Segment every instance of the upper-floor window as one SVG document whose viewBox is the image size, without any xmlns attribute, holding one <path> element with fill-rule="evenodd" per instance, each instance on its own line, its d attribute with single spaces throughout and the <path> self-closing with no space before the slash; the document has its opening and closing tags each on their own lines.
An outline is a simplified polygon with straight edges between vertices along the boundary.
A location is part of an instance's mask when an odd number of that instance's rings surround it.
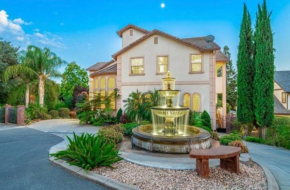
<svg viewBox="0 0 290 190">
<path fill-rule="evenodd" d="M 144 74 L 144 59 L 142 58 L 131 58 L 131 74 Z"/>
<path fill-rule="evenodd" d="M 158 64 L 157 67 L 157 72 L 163 74 L 163 73 L 167 73 L 168 71 L 168 56 L 158 56 L 157 59 Z"/>
<path fill-rule="evenodd" d="M 130 31 L 129 36 L 132 37 L 133 35 L 133 30 L 131 28 Z"/>
<path fill-rule="evenodd" d="M 190 57 L 190 68 L 192 73 L 197 72 L 201 72 L 202 70 L 202 55 L 200 54 L 192 54 Z"/>
<path fill-rule="evenodd" d="M 284 92 L 282 92 L 282 103 L 286 103 L 286 93 Z"/>
</svg>

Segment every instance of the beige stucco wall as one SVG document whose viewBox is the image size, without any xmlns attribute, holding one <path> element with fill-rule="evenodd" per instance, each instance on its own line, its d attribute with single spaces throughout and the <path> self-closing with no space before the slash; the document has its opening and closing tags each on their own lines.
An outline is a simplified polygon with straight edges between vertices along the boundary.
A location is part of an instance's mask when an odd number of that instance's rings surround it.
<svg viewBox="0 0 290 190">
<path fill-rule="evenodd" d="M 137 30 L 133 29 L 132 28 L 133 32 L 133 36 L 131 38 L 130 34 L 130 30 L 132 29 L 127 29 L 129 30 L 124 31 L 122 35 L 122 47 L 126 47 L 127 46 L 138 39 L 145 35 L 145 34 Z"/>
<path fill-rule="evenodd" d="M 172 76 L 176 77 L 178 81 L 209 81 L 209 61 L 210 53 L 203 54 L 204 66 L 204 74 L 189 74 L 189 68 L 190 54 L 200 53 L 199 50 L 193 48 L 179 43 L 159 35 L 155 35 L 149 38 L 141 43 L 137 45 L 121 55 L 122 59 L 122 83 L 135 82 L 156 82 L 156 81 L 160 82 L 164 75 L 156 75 L 157 69 L 157 55 L 168 55 L 169 63 L 169 70 L 172 74 Z M 130 76 L 130 59 L 135 57 L 144 57 L 145 72 L 145 76 Z M 154 44 L 154 38 L 155 36 L 159 37 L 158 44 Z"/>
<path fill-rule="evenodd" d="M 200 95 L 201 99 L 201 111 L 205 110 L 209 112 L 210 112 L 210 105 L 208 100 L 209 94 L 209 86 L 207 85 L 176 85 L 176 89 L 182 90 L 181 91 L 179 104 L 182 105 L 183 105 L 183 96 L 185 93 L 189 93 L 191 96 L 195 93 L 197 93 Z M 121 106 L 124 110 L 124 104 L 123 100 L 127 99 L 129 95 L 131 92 L 135 92 L 137 89 L 142 92 L 146 92 L 150 90 L 155 90 L 153 89 L 159 90 L 162 88 L 160 83 L 160 85 L 150 85 L 130 86 L 122 86 L 122 89 Z M 192 96 L 191 98 L 191 109 L 192 107 Z"/>
<path fill-rule="evenodd" d="M 214 130 L 215 128 L 215 89 L 215 57 L 213 53 L 202 53 L 203 59 L 203 69 L 204 73 L 196 74 L 189 74 L 190 70 L 189 64 L 190 62 L 190 54 L 200 54 L 199 50 L 182 44 L 162 36 L 158 35 L 154 35 L 129 50 L 118 57 L 118 86 L 121 90 L 121 94 L 122 96 L 119 102 L 118 106 L 124 109 L 124 105 L 123 100 L 127 98 L 131 92 L 138 90 L 144 92 L 155 89 L 160 89 L 162 79 L 166 75 L 157 75 L 157 55 L 167 55 L 169 62 L 169 70 L 176 79 L 176 89 L 181 90 L 180 100 L 180 104 L 183 104 L 183 94 L 188 93 L 192 95 L 197 92 L 201 97 L 201 111 L 205 110 L 209 112 L 211 116 Z M 130 60 L 135 57 L 144 57 L 144 63 L 145 75 L 139 76 L 130 76 Z M 154 44 L 154 37 L 158 37 L 158 44 Z"/>
</svg>

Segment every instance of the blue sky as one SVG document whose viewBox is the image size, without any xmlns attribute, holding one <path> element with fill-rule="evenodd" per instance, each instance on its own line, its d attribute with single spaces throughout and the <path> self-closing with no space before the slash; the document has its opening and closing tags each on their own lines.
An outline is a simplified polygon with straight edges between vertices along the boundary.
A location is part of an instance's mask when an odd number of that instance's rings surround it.
<svg viewBox="0 0 290 190">
<path fill-rule="evenodd" d="M 68 62 L 75 61 L 84 68 L 86 68 L 99 61 L 108 61 L 112 59 L 111 55 L 121 49 L 121 40 L 115 32 L 130 23 L 134 24 L 149 30 L 158 29 L 181 38 L 203 36 L 211 34 L 216 37 L 216 41 L 221 47 L 228 45 L 232 54 L 232 58 L 235 64 L 236 62 L 239 31 L 242 17 L 243 5 L 245 1 L 251 13 L 253 26 L 258 3 L 262 3 L 262 0 L 209 0 L 205 1 L 195 0 L 110 0 L 103 1 L 97 0 L 27 0 L 1 0 L 0 13 L 0 36 L 18 46 L 24 48 L 29 44 L 48 47 Z M 290 70 L 290 0 L 268 0 L 268 9 L 273 11 L 272 17 L 272 26 L 274 34 L 274 46 L 276 50 L 275 57 L 276 70 Z M 161 3 L 165 4 L 165 8 L 161 8 Z"/>
</svg>

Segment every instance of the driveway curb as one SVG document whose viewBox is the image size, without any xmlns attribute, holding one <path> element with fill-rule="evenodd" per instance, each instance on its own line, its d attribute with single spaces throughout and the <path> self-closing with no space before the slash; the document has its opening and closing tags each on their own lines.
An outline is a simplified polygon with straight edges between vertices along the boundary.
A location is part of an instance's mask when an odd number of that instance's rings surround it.
<svg viewBox="0 0 290 190">
<path fill-rule="evenodd" d="M 53 157 L 49 157 L 50 162 L 76 175 L 94 182 L 104 186 L 111 189 L 118 190 L 139 190 L 139 188 L 134 187 L 117 181 L 106 177 L 95 173 L 90 171 L 87 172 L 81 168 L 74 166 L 70 165 L 63 160 L 57 160 Z"/>
<path fill-rule="evenodd" d="M 280 189 L 276 179 L 275 178 L 272 173 L 267 167 L 260 163 L 256 161 L 252 160 L 254 162 L 260 166 L 263 170 L 265 174 L 267 180 L 268 190 L 278 190 Z"/>
</svg>

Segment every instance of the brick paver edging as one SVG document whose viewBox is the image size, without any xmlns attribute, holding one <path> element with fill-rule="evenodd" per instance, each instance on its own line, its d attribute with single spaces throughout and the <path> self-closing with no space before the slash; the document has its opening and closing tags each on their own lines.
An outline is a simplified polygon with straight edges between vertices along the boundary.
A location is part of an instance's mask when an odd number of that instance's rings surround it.
<svg viewBox="0 0 290 190">
<path fill-rule="evenodd" d="M 114 190 L 139 190 L 139 188 L 134 187 L 117 181 L 95 173 L 90 171 L 86 171 L 79 167 L 73 166 L 67 163 L 63 160 L 57 160 L 53 157 L 49 157 L 49 160 L 54 164 L 65 169 L 70 172 L 84 178 L 92 181 L 99 184 Z"/>
</svg>

